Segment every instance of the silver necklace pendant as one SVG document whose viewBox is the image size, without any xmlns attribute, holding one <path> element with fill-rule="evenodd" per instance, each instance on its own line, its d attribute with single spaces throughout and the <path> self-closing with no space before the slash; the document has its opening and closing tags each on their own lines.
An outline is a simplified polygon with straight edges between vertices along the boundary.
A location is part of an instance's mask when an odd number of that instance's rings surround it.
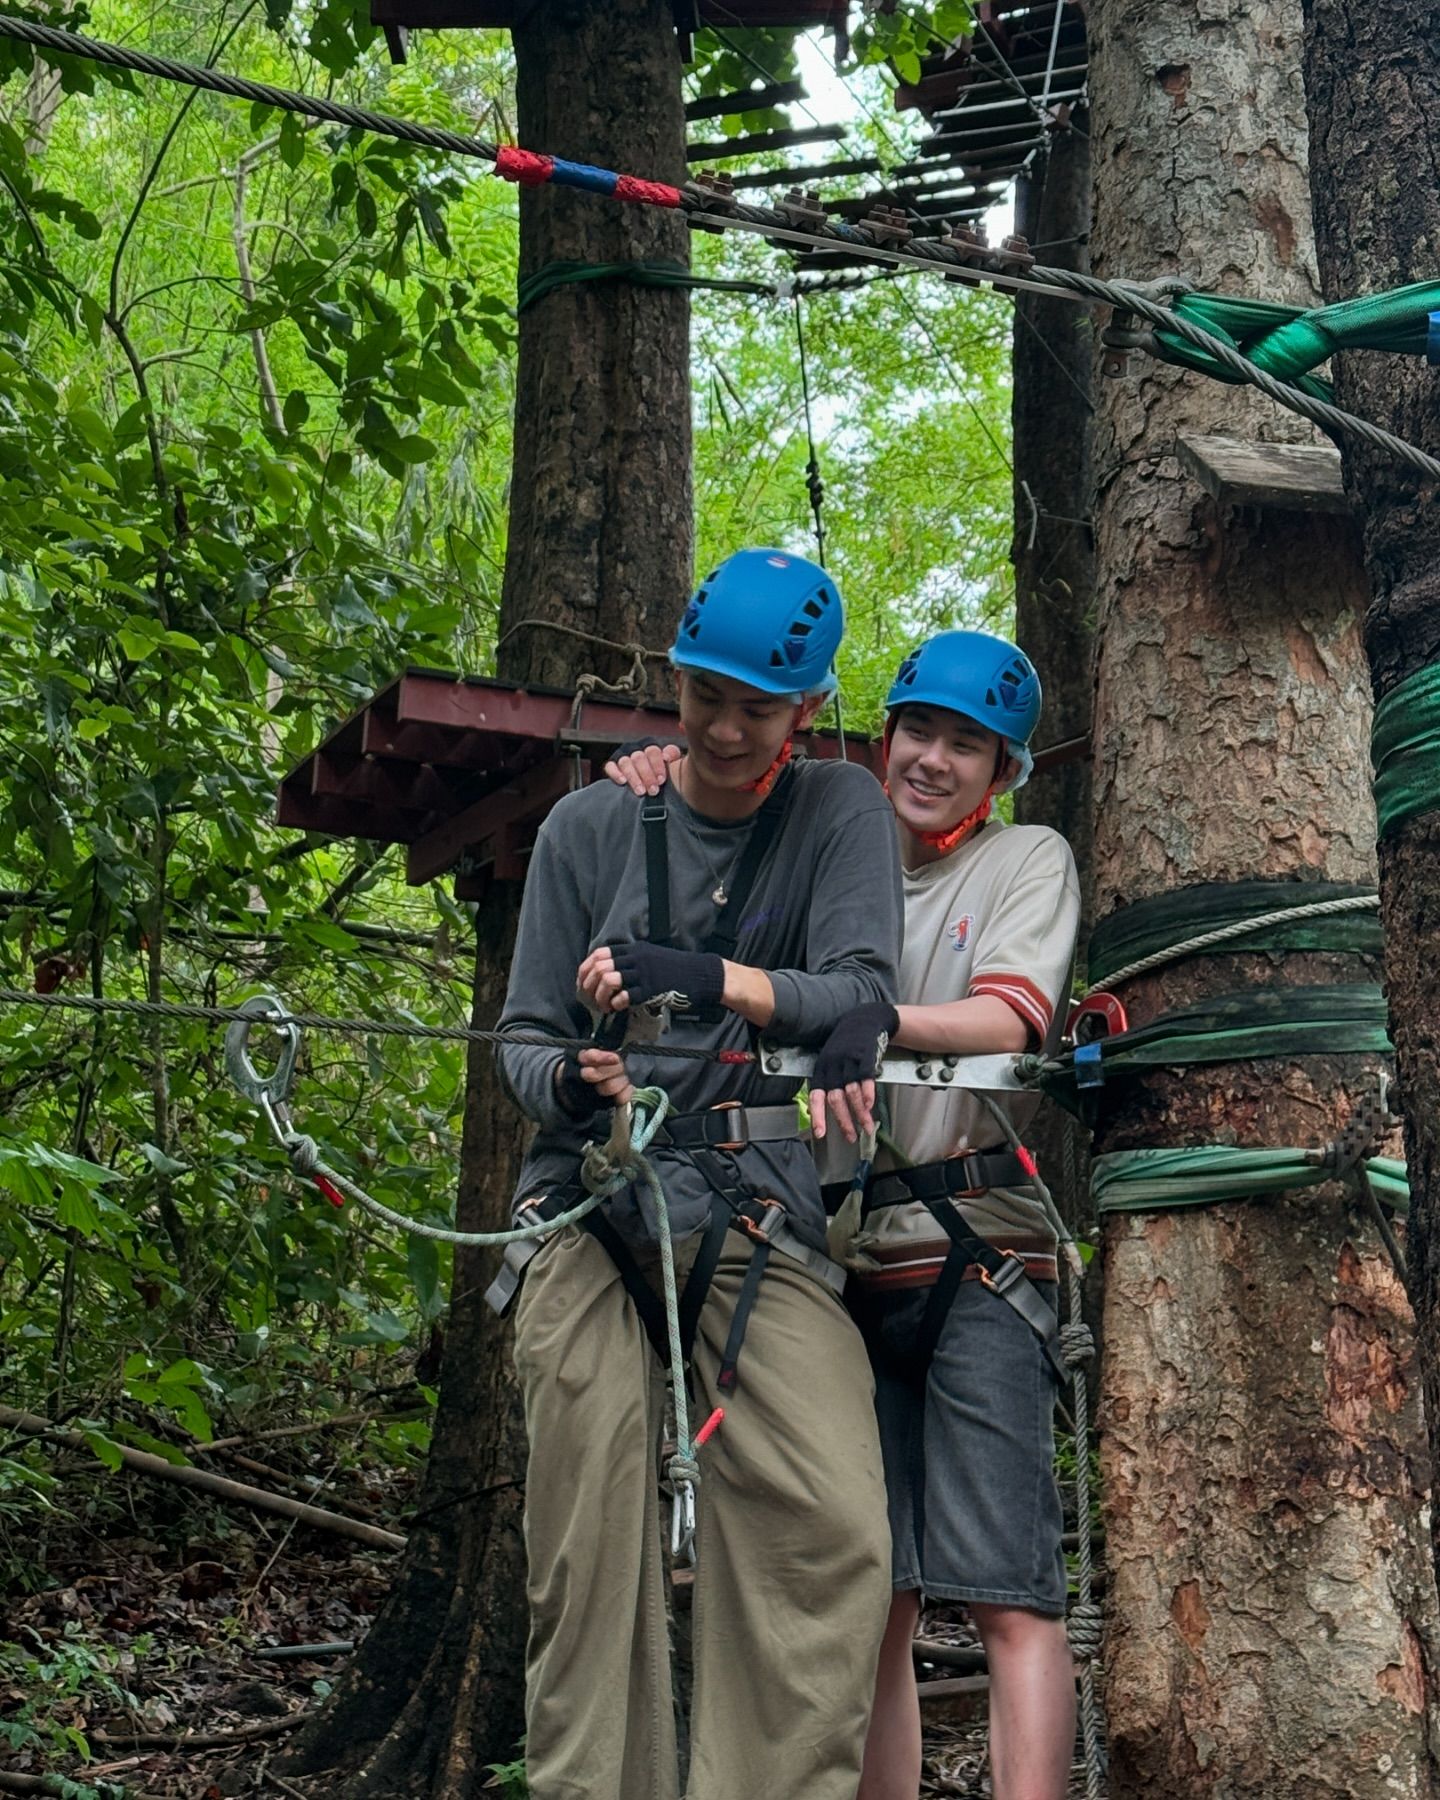
<svg viewBox="0 0 1440 1800">
<path fill-rule="evenodd" d="M 723 879 L 713 891 L 711 897 L 713 903 L 719 908 L 723 908 L 729 903 Z"/>
</svg>

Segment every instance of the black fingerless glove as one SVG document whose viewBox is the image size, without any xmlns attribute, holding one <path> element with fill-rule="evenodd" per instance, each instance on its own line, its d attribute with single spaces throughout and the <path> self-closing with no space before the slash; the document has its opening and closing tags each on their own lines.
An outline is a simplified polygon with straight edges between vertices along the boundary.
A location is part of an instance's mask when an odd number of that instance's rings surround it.
<svg viewBox="0 0 1440 1800">
<path fill-rule="evenodd" d="M 810 1079 L 811 1089 L 830 1090 L 843 1088 L 850 1083 L 874 1078 L 891 1038 L 898 1028 L 899 1020 L 896 1008 L 888 1002 L 872 1002 L 861 1006 L 846 1015 L 835 1025 L 816 1058 Z"/>
<path fill-rule="evenodd" d="M 555 1076 L 555 1091 L 562 1109 L 577 1122 L 585 1122 L 598 1110 L 612 1110 L 614 1105 L 613 1098 L 599 1093 L 595 1085 L 584 1080 L 577 1056 L 572 1053 L 562 1059 Z"/>
<path fill-rule="evenodd" d="M 719 954 L 679 950 L 642 941 L 609 946 L 616 970 L 621 977 L 632 1008 L 671 991 L 683 997 L 685 1012 L 721 1002 L 724 985 L 723 961 Z"/>
</svg>

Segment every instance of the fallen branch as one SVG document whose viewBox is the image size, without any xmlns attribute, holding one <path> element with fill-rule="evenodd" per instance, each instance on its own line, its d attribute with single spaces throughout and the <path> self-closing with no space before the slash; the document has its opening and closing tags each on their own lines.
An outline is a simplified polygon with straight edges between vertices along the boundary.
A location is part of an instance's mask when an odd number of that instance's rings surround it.
<svg viewBox="0 0 1440 1800">
<path fill-rule="evenodd" d="M 73 1789 L 77 1778 L 48 1775 L 15 1774 L 0 1772 L 0 1793 L 62 1797 L 68 1787 Z M 116 1784 L 109 1784 L 117 1800 L 163 1800 L 162 1796 L 151 1794 L 135 1788 L 121 1788 Z"/>
<path fill-rule="evenodd" d="M 428 1415 L 429 1409 L 421 1407 L 395 1412 L 341 1414 L 255 1432 L 237 1434 L 205 1444 L 197 1444 L 192 1448 L 199 1453 L 223 1452 L 242 1445 L 317 1434 L 333 1428 L 382 1422 L 399 1422 Z"/>
<path fill-rule="evenodd" d="M 278 1737 L 298 1728 L 314 1716 L 314 1708 L 288 1714 L 285 1718 L 263 1720 L 246 1726 L 206 1733 L 162 1732 L 90 1732 L 88 1741 L 102 1748 L 147 1748 L 185 1751 L 218 1749 L 237 1744 Z"/>
<path fill-rule="evenodd" d="M 377 1548 L 403 1551 L 407 1540 L 399 1534 L 191 1466 L 177 1466 L 158 1456 L 111 1441 L 124 1466 L 155 1478 L 191 1488 L 256 1509 L 288 1517 Z M 0 1406 L 0 1424 L 69 1448 L 87 1449 L 83 1433 L 56 1429 L 41 1417 Z"/>
<path fill-rule="evenodd" d="M 266 1646 L 258 1647 L 250 1652 L 251 1656 L 259 1659 L 280 1660 L 321 1658 L 352 1654 L 355 1648 L 354 1640 Z"/>
</svg>

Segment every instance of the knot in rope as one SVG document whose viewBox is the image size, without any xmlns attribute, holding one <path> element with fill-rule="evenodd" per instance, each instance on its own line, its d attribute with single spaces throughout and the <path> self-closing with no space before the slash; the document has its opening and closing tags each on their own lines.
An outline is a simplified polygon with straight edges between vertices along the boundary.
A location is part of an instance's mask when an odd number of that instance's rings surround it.
<svg viewBox="0 0 1440 1800">
<path fill-rule="evenodd" d="M 1093 1603 L 1077 1603 L 1071 1610 L 1065 1622 L 1066 1633 L 1073 1653 L 1079 1659 L 1089 1661 L 1098 1656 L 1103 1641 L 1103 1619 L 1100 1607 Z"/>
<path fill-rule="evenodd" d="M 1088 1324 L 1074 1320 L 1060 1326 L 1059 1335 L 1062 1357 L 1066 1367 L 1072 1369 L 1087 1365 L 1093 1361 L 1096 1347 L 1093 1332 Z"/>
<path fill-rule="evenodd" d="M 304 1178 L 312 1178 L 324 1164 L 316 1139 L 304 1134 L 292 1133 L 286 1139 L 285 1148 L 295 1173 Z"/>
<path fill-rule="evenodd" d="M 701 1480 L 701 1472 L 699 1464 L 692 1450 L 677 1448 L 668 1461 L 666 1467 L 667 1478 L 675 1486 L 686 1484 L 693 1488 L 698 1488 Z"/>
</svg>

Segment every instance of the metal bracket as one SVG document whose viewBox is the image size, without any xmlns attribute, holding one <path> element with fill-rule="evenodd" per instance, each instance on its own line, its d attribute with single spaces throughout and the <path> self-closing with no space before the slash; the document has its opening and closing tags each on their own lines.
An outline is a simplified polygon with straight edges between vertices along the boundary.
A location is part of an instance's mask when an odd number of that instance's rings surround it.
<svg viewBox="0 0 1440 1800">
<path fill-rule="evenodd" d="M 1017 1075 L 1017 1058 L 1002 1054 L 962 1057 L 893 1049 L 882 1061 L 875 1079 L 882 1085 L 922 1086 L 937 1090 L 1026 1091 L 1033 1085 Z M 758 1053 L 760 1070 L 767 1075 L 809 1077 L 817 1054 L 812 1049 L 762 1046 Z"/>
</svg>

